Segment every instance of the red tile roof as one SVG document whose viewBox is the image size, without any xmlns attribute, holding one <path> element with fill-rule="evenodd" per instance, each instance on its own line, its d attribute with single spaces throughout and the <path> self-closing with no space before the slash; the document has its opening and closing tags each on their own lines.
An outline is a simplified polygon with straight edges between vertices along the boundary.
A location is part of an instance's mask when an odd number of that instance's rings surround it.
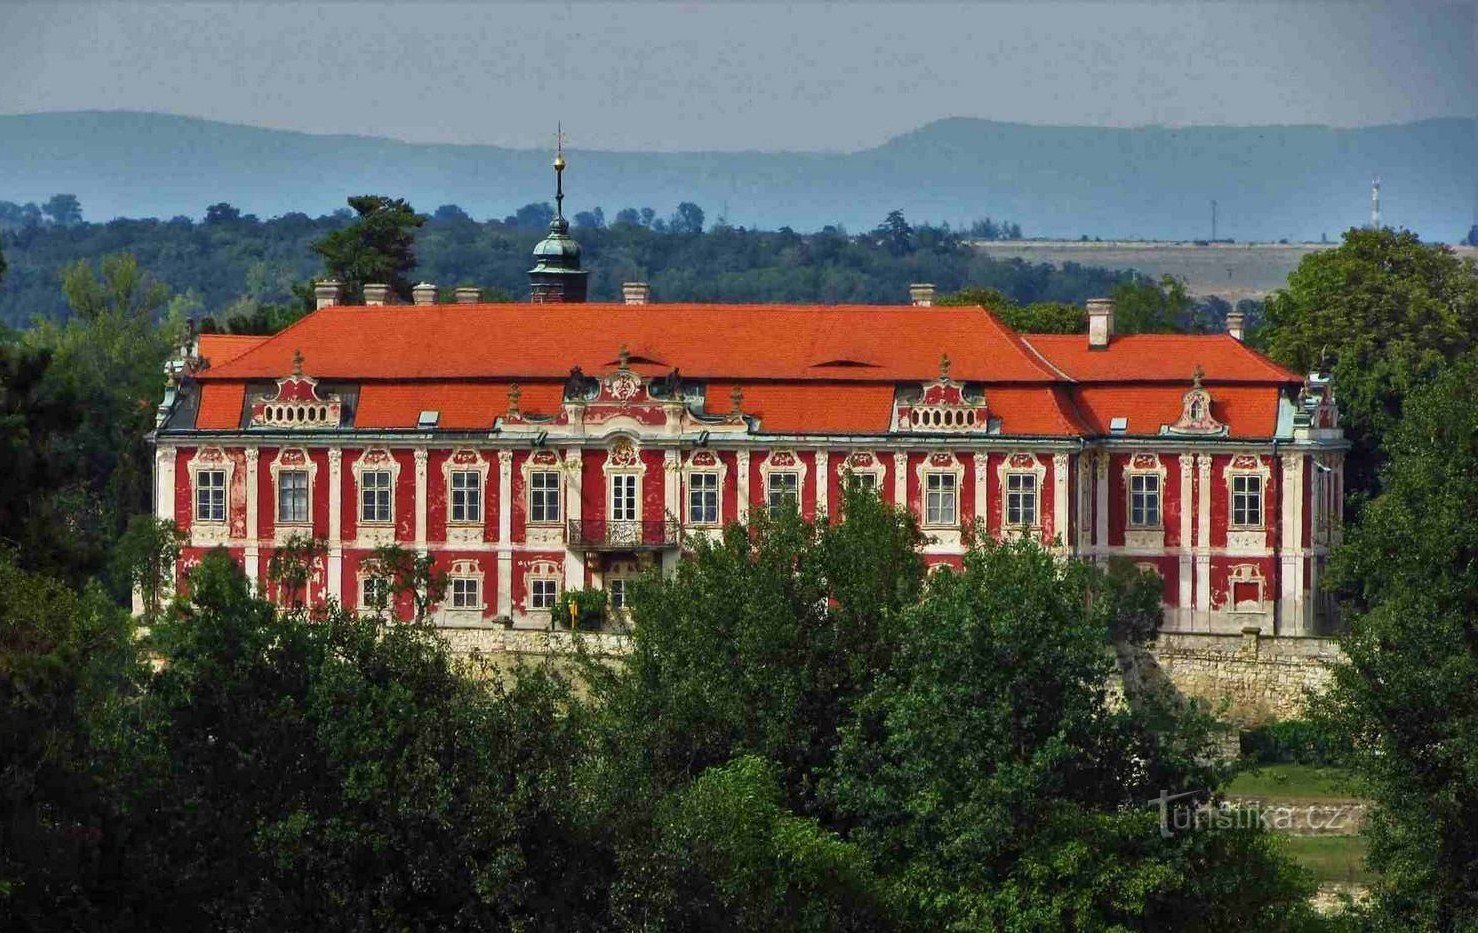
<svg viewBox="0 0 1478 933">
<path fill-rule="evenodd" d="M 892 384 L 870 383 L 747 383 L 741 385 L 743 412 L 760 417 L 760 430 L 764 433 L 886 433 L 890 428 L 894 389 Z M 709 382 L 706 389 L 706 408 L 710 414 L 719 414 L 730 410 L 733 382 Z"/>
<path fill-rule="evenodd" d="M 361 385 L 354 423 L 357 428 L 400 428 L 417 426 L 420 411 L 433 410 L 439 413 L 438 427 L 444 429 L 491 429 L 495 418 L 507 413 L 509 382 L 411 382 L 393 383 L 371 382 Z M 551 415 L 558 412 L 562 403 L 563 382 L 520 383 L 520 407 L 525 412 Z"/>
<path fill-rule="evenodd" d="M 235 429 L 241 424 L 245 391 L 245 385 L 242 381 L 202 384 L 201 398 L 195 424 L 198 429 L 219 430 Z"/>
<path fill-rule="evenodd" d="M 1090 385 L 1077 387 L 1073 392 L 1079 412 L 1093 433 L 1109 434 L 1112 418 L 1127 418 L 1127 434 L 1157 435 L 1162 425 L 1176 423 L 1182 412 L 1182 399 L 1189 386 L 1147 385 Z M 1280 392 L 1278 386 L 1206 385 L 1212 397 L 1212 416 L 1228 425 L 1232 437 L 1271 437 L 1276 429 Z"/>
<path fill-rule="evenodd" d="M 317 378 L 352 379 L 563 378 L 574 365 L 595 373 L 614 366 L 620 346 L 627 345 L 634 359 L 711 378 L 778 379 L 852 378 L 883 381 L 928 379 L 938 374 L 941 355 L 949 354 L 955 379 L 998 382 L 1046 382 L 1059 378 L 1015 334 L 984 309 L 888 306 L 508 304 L 405 306 L 335 306 L 315 312 L 232 361 L 201 373 L 203 379 L 279 378 L 290 370 L 295 350 L 304 352 L 304 372 Z"/>
<path fill-rule="evenodd" d="M 1107 349 L 1090 349 L 1085 335 L 1023 335 L 1026 342 L 1072 379 L 1083 382 L 1126 381 L 1163 381 L 1189 383 L 1196 365 L 1203 367 L 1205 380 L 1221 382 L 1300 382 L 1302 377 L 1281 367 L 1226 334 L 1201 335 L 1155 334 L 1115 336 Z"/>
<path fill-rule="evenodd" d="M 204 334 L 199 336 L 199 354 L 207 360 L 211 366 L 221 366 L 231 361 L 268 340 L 269 336 L 242 335 Z"/>
</svg>

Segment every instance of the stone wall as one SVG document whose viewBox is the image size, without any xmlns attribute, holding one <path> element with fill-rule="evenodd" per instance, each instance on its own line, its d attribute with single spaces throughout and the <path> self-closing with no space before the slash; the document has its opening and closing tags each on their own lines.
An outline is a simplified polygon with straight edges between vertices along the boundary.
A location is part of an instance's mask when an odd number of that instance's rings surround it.
<svg viewBox="0 0 1478 933">
<path fill-rule="evenodd" d="M 512 629 L 501 626 L 444 627 L 437 628 L 438 633 L 456 653 L 465 655 L 478 654 L 496 659 L 567 654 L 575 650 L 577 640 L 582 649 L 593 655 L 603 657 L 621 657 L 629 651 L 629 636 L 603 632 L 580 632 Z"/>
<path fill-rule="evenodd" d="M 1308 691 L 1322 691 L 1330 679 L 1329 665 L 1343 657 L 1334 639 L 1297 636 L 1264 637 L 1252 629 L 1237 635 L 1163 632 L 1144 650 L 1122 659 L 1126 685 L 1131 689 L 1167 688 L 1182 696 L 1204 700 L 1225 719 L 1237 725 L 1248 726 L 1304 716 Z"/>
</svg>

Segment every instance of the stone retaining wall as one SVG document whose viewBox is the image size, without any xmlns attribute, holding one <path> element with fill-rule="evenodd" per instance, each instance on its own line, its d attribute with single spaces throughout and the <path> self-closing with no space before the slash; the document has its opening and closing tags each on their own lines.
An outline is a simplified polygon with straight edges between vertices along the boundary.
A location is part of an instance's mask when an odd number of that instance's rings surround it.
<svg viewBox="0 0 1478 933">
<path fill-rule="evenodd" d="M 1126 685 L 1131 689 L 1170 689 L 1180 695 L 1206 700 L 1222 717 L 1241 727 L 1304 716 L 1307 693 L 1323 691 L 1330 678 L 1329 665 L 1343 657 L 1334 639 L 1298 636 L 1265 637 L 1250 629 L 1240 635 L 1163 632 L 1146 649 L 1122 659 Z"/>
<path fill-rule="evenodd" d="M 485 656 L 511 655 L 520 656 L 539 656 L 553 654 L 566 654 L 573 651 L 577 640 L 580 646 L 592 655 L 606 657 L 624 656 L 629 650 L 629 636 L 604 632 L 580 632 L 512 629 L 501 626 L 492 627 L 478 626 L 474 627 L 438 627 L 438 633 L 456 653 L 469 655 L 475 652 Z"/>
</svg>

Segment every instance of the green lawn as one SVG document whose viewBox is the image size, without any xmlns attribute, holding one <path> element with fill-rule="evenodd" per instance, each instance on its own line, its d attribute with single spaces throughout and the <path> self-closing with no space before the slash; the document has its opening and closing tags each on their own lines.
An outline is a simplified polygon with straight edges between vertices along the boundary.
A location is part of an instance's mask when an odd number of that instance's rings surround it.
<svg viewBox="0 0 1478 933">
<path fill-rule="evenodd" d="M 1270 764 L 1251 768 L 1236 775 L 1226 788 L 1226 793 L 1231 796 L 1259 797 L 1280 800 L 1300 800 L 1307 801 L 1340 800 L 1358 797 L 1351 775 L 1343 769 L 1290 764 Z"/>
<path fill-rule="evenodd" d="M 1376 876 L 1364 863 L 1367 846 L 1366 840 L 1359 836 L 1286 836 L 1279 838 L 1279 845 L 1300 864 L 1309 869 L 1318 882 L 1370 883 Z"/>
</svg>

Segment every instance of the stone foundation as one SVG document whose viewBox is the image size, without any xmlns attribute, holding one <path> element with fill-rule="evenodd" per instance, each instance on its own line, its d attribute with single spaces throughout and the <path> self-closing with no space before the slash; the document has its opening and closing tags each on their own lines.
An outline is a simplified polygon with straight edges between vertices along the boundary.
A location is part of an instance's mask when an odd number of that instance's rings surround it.
<svg viewBox="0 0 1478 933">
<path fill-rule="evenodd" d="M 1163 632 L 1143 650 L 1123 659 L 1125 680 L 1130 689 L 1172 689 L 1177 695 L 1204 700 L 1223 718 L 1238 726 L 1252 726 L 1278 720 L 1300 718 L 1305 714 L 1307 694 L 1324 690 L 1330 678 L 1329 665 L 1343 657 L 1334 639 L 1298 636 L 1266 637 L 1249 628 L 1239 635 Z"/>
<path fill-rule="evenodd" d="M 525 656 L 534 657 L 572 653 L 577 643 L 588 653 L 601 657 L 620 657 L 629 652 L 629 636 L 603 632 L 579 632 L 517 629 L 502 627 L 438 627 L 437 632 L 456 654 L 470 655 L 475 653 L 487 656 Z"/>
</svg>

